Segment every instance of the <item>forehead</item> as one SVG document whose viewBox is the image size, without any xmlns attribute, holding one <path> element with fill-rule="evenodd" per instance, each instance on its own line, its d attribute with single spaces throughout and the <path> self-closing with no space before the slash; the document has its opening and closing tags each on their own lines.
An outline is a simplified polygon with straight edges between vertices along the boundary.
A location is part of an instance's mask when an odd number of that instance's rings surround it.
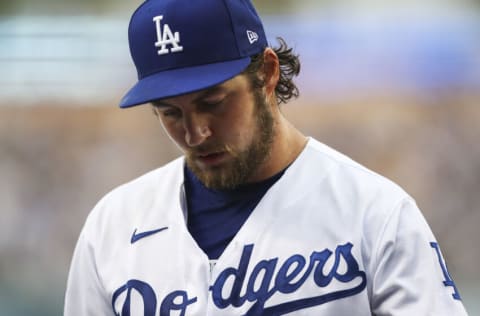
<svg viewBox="0 0 480 316">
<path fill-rule="evenodd" d="M 228 93 L 232 91 L 237 91 L 247 86 L 247 79 L 245 75 L 241 74 L 219 84 L 205 89 L 190 93 L 185 94 L 178 96 L 152 101 L 152 104 L 157 105 L 169 105 L 179 103 L 187 102 L 191 102 L 197 100 L 209 98 Z"/>
</svg>

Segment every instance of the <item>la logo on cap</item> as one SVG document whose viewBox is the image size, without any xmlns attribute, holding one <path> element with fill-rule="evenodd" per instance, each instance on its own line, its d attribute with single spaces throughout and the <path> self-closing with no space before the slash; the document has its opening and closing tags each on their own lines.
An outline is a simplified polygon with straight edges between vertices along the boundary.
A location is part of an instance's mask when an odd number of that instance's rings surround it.
<svg viewBox="0 0 480 316">
<path fill-rule="evenodd" d="M 170 53 L 179 52 L 183 51 L 183 47 L 179 45 L 180 43 L 180 36 L 179 32 L 172 33 L 172 32 L 168 24 L 164 24 L 162 29 L 161 21 L 163 18 L 162 14 L 161 16 L 156 16 L 152 19 L 155 23 L 157 36 L 157 40 L 155 43 L 155 47 L 159 47 L 158 55 L 162 55 Z M 173 45 L 169 50 L 167 47 L 167 45 Z"/>
</svg>

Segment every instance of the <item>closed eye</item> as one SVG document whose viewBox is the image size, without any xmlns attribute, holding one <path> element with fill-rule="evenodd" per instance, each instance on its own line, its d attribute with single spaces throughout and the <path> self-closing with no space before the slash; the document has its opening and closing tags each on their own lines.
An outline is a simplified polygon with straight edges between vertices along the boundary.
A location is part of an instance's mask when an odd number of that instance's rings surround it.
<svg viewBox="0 0 480 316">
<path fill-rule="evenodd" d="M 182 114 L 181 110 L 175 107 L 162 105 L 154 104 L 152 104 L 155 112 L 160 116 L 166 118 L 178 118 L 182 116 Z"/>
<path fill-rule="evenodd" d="M 225 97 L 221 97 L 223 98 L 208 100 L 203 100 L 198 102 L 198 108 L 200 111 L 211 112 L 209 111 L 214 111 L 223 104 L 226 98 Z"/>
<path fill-rule="evenodd" d="M 165 109 L 159 110 L 159 113 L 164 117 L 181 117 L 182 112 L 178 109 L 172 108 L 167 108 L 169 109 Z"/>
</svg>

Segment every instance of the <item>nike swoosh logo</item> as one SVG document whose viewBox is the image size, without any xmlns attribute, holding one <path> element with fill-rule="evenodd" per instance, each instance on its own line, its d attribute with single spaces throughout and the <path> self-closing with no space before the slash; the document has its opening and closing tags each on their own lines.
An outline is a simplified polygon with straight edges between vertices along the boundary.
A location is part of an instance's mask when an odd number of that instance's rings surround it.
<svg viewBox="0 0 480 316">
<path fill-rule="evenodd" d="M 168 229 L 168 227 L 164 227 L 157 229 L 143 232 L 139 233 L 137 233 L 137 229 L 135 229 L 132 235 L 131 240 L 131 244 L 133 244 L 139 240 L 143 238 L 147 237 L 160 232 L 164 230 Z"/>
</svg>

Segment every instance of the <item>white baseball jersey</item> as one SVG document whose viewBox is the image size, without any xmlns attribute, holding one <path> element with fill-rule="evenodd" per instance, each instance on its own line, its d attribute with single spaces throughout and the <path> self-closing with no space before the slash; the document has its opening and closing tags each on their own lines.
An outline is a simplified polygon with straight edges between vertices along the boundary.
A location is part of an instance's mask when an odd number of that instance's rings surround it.
<svg viewBox="0 0 480 316">
<path fill-rule="evenodd" d="M 157 316 L 180 315 L 343 315 L 448 316 L 467 315 L 455 286 L 447 270 L 439 248 L 431 231 L 412 198 L 390 181 L 370 171 L 316 140 L 310 139 L 306 147 L 284 174 L 268 191 L 212 268 L 206 255 L 198 246 L 187 230 L 183 175 L 184 159 L 180 158 L 112 191 L 101 200 L 88 217 L 75 249 L 66 294 L 65 315 L 134 315 Z"/>
</svg>

